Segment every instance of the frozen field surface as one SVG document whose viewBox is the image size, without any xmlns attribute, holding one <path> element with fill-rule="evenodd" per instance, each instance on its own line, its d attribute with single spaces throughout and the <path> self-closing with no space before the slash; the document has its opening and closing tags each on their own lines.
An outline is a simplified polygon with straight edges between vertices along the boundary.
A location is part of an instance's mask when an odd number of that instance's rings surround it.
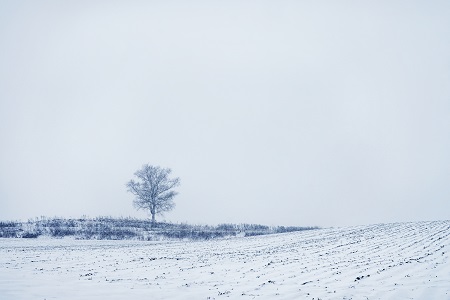
<svg viewBox="0 0 450 300">
<path fill-rule="evenodd" d="M 221 240 L 190 242 L 87 241 L 63 239 L 0 239 L 0 299 L 131 299 L 299 299 L 438 299 L 450 300 L 450 221 L 402 223 L 316 230 L 293 233 Z"/>
</svg>

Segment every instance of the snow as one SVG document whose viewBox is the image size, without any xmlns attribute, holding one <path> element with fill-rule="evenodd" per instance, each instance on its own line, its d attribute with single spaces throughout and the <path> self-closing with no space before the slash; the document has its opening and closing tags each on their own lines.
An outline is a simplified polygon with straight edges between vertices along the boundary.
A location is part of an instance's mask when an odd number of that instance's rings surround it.
<svg viewBox="0 0 450 300">
<path fill-rule="evenodd" d="M 450 221 L 401 223 L 325 229 L 283 234 L 207 241 L 185 242 L 98 241 L 92 240 L 54 239 L 0 239 L 0 299 L 226 299 L 414 299 L 439 299 L 450 300 L 450 266 L 448 250 L 450 246 Z"/>
</svg>

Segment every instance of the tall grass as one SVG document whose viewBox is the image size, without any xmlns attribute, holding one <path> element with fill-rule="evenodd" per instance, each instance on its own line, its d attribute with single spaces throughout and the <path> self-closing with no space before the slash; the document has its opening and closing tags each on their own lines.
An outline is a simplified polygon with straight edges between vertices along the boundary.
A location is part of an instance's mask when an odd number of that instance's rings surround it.
<svg viewBox="0 0 450 300">
<path fill-rule="evenodd" d="M 198 240 L 203 240 L 219 238 L 242 236 L 252 236 L 279 233 L 317 229 L 319 227 L 300 227 L 268 226 L 256 224 L 221 224 L 216 226 L 202 225 L 189 225 L 185 223 L 178 224 L 162 222 L 157 223 L 152 227 L 150 222 L 146 220 L 131 218 L 123 218 L 101 217 L 91 218 L 83 217 L 78 219 L 52 218 L 42 217 L 40 218 L 30 219 L 26 222 L 18 222 L 14 221 L 0 222 L 0 238 L 35 238 L 42 236 L 57 238 L 71 237 L 77 239 L 122 240 L 126 239 L 143 240 L 181 239 Z"/>
</svg>

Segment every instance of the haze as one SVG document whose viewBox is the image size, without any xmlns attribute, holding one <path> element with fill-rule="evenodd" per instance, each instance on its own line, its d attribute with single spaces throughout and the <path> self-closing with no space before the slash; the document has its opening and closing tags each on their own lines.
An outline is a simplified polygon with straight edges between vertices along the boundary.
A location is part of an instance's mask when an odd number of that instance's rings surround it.
<svg viewBox="0 0 450 300">
<path fill-rule="evenodd" d="M 388 222 L 450 219 L 450 1 L 172 1 L 1 1 L 0 11 L 0 220 L 21 220 L 42 216 L 78 217 L 82 216 L 149 217 L 147 213 L 135 210 L 125 184 L 144 163 L 170 168 L 181 181 L 175 209 L 157 220 L 208 224 L 229 223 L 258 223 L 270 225 L 301 225 L 340 226 Z"/>
</svg>

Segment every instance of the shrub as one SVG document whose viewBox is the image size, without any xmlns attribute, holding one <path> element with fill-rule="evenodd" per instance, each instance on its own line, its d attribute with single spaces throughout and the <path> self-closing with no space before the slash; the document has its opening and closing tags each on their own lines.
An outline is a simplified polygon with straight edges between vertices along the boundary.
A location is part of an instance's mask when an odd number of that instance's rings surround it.
<svg viewBox="0 0 450 300">
<path fill-rule="evenodd" d="M 22 238 L 36 238 L 40 236 L 40 233 L 38 232 L 25 232 L 22 236 Z"/>
</svg>

